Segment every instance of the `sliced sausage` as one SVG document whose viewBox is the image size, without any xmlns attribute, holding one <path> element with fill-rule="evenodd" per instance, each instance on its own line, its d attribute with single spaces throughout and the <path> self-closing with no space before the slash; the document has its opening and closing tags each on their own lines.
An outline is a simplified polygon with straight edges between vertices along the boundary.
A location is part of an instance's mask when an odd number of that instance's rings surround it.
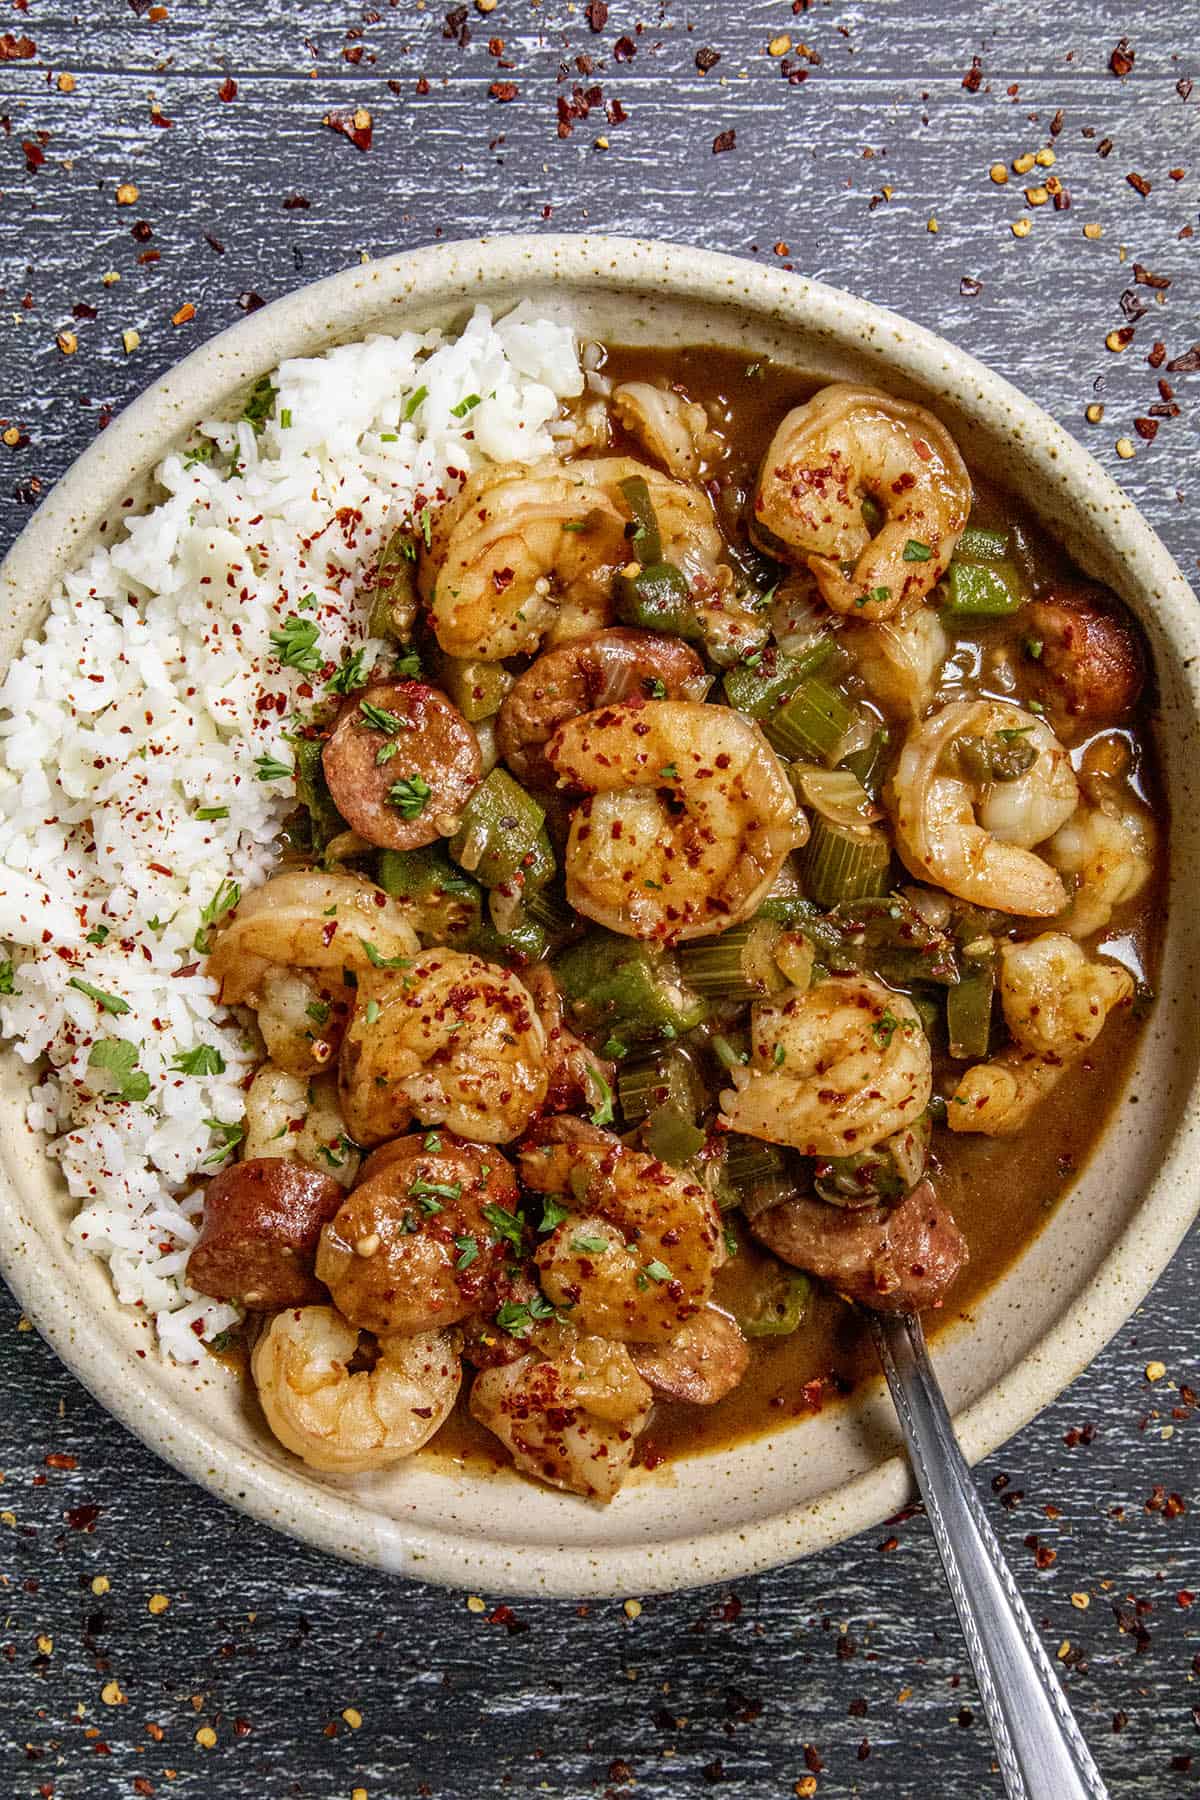
<svg viewBox="0 0 1200 1800">
<path fill-rule="evenodd" d="M 272 1157 L 250 1159 L 233 1165 L 214 1176 L 205 1188 L 203 1224 L 187 1264 L 188 1281 L 199 1291 L 259 1311 L 316 1303 L 326 1298 L 325 1289 L 314 1273 L 314 1257 L 322 1225 L 335 1215 L 345 1196 L 342 1187 L 332 1178 L 294 1162 Z"/>
<path fill-rule="evenodd" d="M 507 1256 L 519 1254 L 518 1188 L 510 1165 L 493 1146 L 472 1144 L 442 1129 L 401 1138 L 381 1147 L 368 1160 L 360 1180 L 322 1233 L 315 1265 L 337 1308 L 352 1324 L 377 1333 L 392 1331 L 414 1334 L 452 1324 L 488 1307 L 499 1271 Z"/>
<path fill-rule="evenodd" d="M 543 753 L 545 745 L 562 722 L 619 700 L 646 698 L 702 700 L 710 683 L 699 655 L 679 639 L 628 628 L 616 627 L 585 634 L 542 654 L 517 680 L 501 706 L 497 719 L 497 744 L 502 758 L 518 778 L 540 788 L 553 789 L 558 777 Z"/>
<path fill-rule="evenodd" d="M 808 1271 L 864 1305 L 883 1311 L 921 1311 L 940 1305 L 948 1288 L 968 1261 L 968 1248 L 948 1209 L 938 1199 L 931 1183 L 924 1179 L 896 1206 L 845 1211 L 811 1198 L 784 1201 L 748 1221 L 753 1234 L 784 1261 Z"/>
<path fill-rule="evenodd" d="M 438 689 L 414 680 L 376 681 L 347 699 L 323 752 L 322 763 L 334 804 L 353 830 L 373 845 L 394 850 L 412 850 L 455 832 L 463 804 L 482 776 L 482 755 L 476 734 L 452 703 Z"/>
<path fill-rule="evenodd" d="M 1103 588 L 1060 586 L 1027 608 L 1028 638 L 1040 646 L 1034 666 L 1038 695 L 1057 731 L 1068 730 L 1074 724 L 1096 725 L 1116 722 L 1132 711 L 1144 684 L 1146 665 L 1134 623 L 1121 612 L 1115 599 Z"/>
<path fill-rule="evenodd" d="M 739 1385 L 749 1363 L 749 1348 L 734 1318 L 710 1303 L 682 1328 L 675 1338 L 665 1345 L 630 1345 L 632 1357 L 639 1374 L 659 1396 L 698 1405 L 714 1405 Z"/>
</svg>

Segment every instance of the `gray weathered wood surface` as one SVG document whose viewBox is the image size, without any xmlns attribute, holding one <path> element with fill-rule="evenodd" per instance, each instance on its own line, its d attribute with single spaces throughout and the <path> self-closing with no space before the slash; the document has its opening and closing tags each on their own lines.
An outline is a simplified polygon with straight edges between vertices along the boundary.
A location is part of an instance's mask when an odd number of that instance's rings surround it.
<svg viewBox="0 0 1200 1800">
<path fill-rule="evenodd" d="M 471 6 L 466 47 L 443 34 L 444 7 L 407 0 L 170 0 L 166 19 L 127 1 L 4 0 L 0 32 L 34 40 L 33 56 L 0 62 L 0 416 L 29 441 L 0 448 L 0 538 L 6 544 L 102 421 L 188 348 L 238 316 L 238 294 L 272 296 L 369 254 L 487 230 L 604 229 L 650 233 L 784 262 L 893 305 L 968 347 L 1031 392 L 1111 466 L 1195 578 L 1198 376 L 1175 378 L 1183 412 L 1146 444 L 1131 429 L 1157 395 L 1146 355 L 1157 337 L 1174 357 L 1200 336 L 1196 225 L 1200 185 L 1200 69 L 1188 6 L 1065 0 L 1062 6 L 834 1 L 795 16 L 786 0 L 651 0 L 615 0 L 599 33 L 579 5 L 502 0 L 486 18 Z M 952 1612 L 921 1517 L 819 1557 L 736 1589 L 652 1601 L 633 1619 L 618 1605 L 519 1604 L 508 1614 L 327 1562 L 238 1517 L 171 1473 L 102 1413 L 0 1301 L 1 1790 L 14 1796 L 347 1797 L 640 1794 L 996 1796 L 1000 1788 Z M 1200 1688 L 1197 1421 L 1177 1385 L 1200 1380 L 1195 1238 L 1136 1318 L 1062 1400 L 980 1471 L 986 1501 L 1049 1645 L 1062 1651 L 1070 1697 L 1119 1800 L 1200 1793 Z M 987 167 L 1053 141 L 1071 210 L 1025 207 L 1018 177 L 999 189 Z M 1172 279 L 1123 355 L 1105 351 L 1135 260 Z M 598 108 L 560 139 L 554 101 L 577 83 L 621 100 L 629 119 L 610 125 Z M 766 45 L 784 31 L 819 53 L 803 83 L 788 84 Z M 320 122 L 361 105 L 373 114 L 374 143 L 365 155 Z M 1124 34 L 1137 57 L 1124 81 L 1107 64 Z M 711 44 L 722 61 L 701 77 L 694 53 Z M 979 92 L 961 86 L 973 55 L 982 59 Z M 1108 409 L 1099 428 L 1081 416 L 1098 394 Z M 732 128 L 737 148 L 714 157 L 713 138 Z M 1153 1357 L 1169 1371 L 1152 1389 L 1142 1371 Z M 134 206 L 114 204 L 121 181 L 140 189 Z M 1128 433 L 1139 453 L 1120 462 L 1112 446 Z M 614 46 L 628 33 L 637 54 L 614 64 Z M 518 85 L 509 102 L 488 94 L 494 80 Z M 79 338 L 70 358 L 54 342 L 63 328 Z M 1039 1571 L 1030 1535 L 1057 1557 Z M 142 333 L 136 355 L 121 351 L 126 327 Z"/>
</svg>

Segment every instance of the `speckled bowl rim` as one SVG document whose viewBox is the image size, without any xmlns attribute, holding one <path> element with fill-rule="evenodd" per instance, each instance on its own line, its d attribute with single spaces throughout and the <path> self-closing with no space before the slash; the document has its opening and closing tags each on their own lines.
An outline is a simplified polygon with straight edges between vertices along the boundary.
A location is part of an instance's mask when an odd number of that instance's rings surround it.
<svg viewBox="0 0 1200 1800">
<path fill-rule="evenodd" d="M 1139 569 L 1139 586 L 1153 591 L 1168 650 L 1182 672 L 1193 722 L 1200 718 L 1200 614 L 1183 576 L 1151 528 L 1098 464 L 1040 408 L 974 358 L 901 316 L 826 285 L 718 253 L 648 240 L 546 234 L 461 241 L 397 255 L 348 269 L 280 299 L 206 342 L 139 396 L 63 476 L 0 565 L 0 595 L 11 602 L 46 583 L 46 569 L 70 567 L 73 547 L 99 514 L 88 494 L 152 466 L 181 428 L 204 414 L 206 396 L 238 379 L 250 380 L 328 335 L 351 336 L 393 304 L 395 328 L 403 328 L 406 308 L 464 305 L 485 288 L 519 297 L 528 287 L 619 291 L 733 307 L 771 324 L 813 330 L 835 345 L 885 351 L 897 374 L 997 417 L 1044 477 L 1083 494 Z M 62 1271 L 32 1255 L 14 1183 L 0 1185 L 0 1267 L 27 1316 L 94 1396 L 157 1454 L 219 1497 L 322 1550 L 423 1580 L 509 1592 L 583 1596 L 669 1590 L 744 1575 L 817 1550 L 878 1524 L 911 1494 L 908 1466 L 896 1455 L 814 1501 L 735 1528 L 618 1546 L 524 1547 L 516 1529 L 502 1529 L 494 1547 L 376 1515 L 366 1520 L 351 1491 L 329 1487 L 315 1502 L 311 1485 L 271 1462 L 206 1438 L 200 1420 L 167 1403 L 150 1381 L 110 1365 L 104 1318 L 62 1280 Z M 1083 1370 L 1146 1295 L 1200 1209 L 1200 1112 L 1194 1099 L 1133 1222 L 1114 1243 L 1095 1276 L 1025 1357 L 955 1419 L 960 1441 L 972 1462 L 991 1452 L 1046 1406 Z"/>
</svg>

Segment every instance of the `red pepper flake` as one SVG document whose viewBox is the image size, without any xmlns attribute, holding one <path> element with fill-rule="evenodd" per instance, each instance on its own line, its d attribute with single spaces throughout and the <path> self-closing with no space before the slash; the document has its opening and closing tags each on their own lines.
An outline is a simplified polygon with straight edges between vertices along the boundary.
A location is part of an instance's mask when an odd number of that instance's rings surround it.
<svg viewBox="0 0 1200 1800">
<path fill-rule="evenodd" d="M 707 74 L 721 59 L 721 53 L 714 48 L 705 46 L 697 51 L 695 57 L 695 65 L 700 74 Z"/>
<path fill-rule="evenodd" d="M 1147 441 L 1153 441 L 1159 428 L 1157 419 L 1149 417 L 1135 417 L 1134 422 L 1134 429 L 1140 437 Z"/>
<path fill-rule="evenodd" d="M 603 31 L 607 23 L 609 10 L 606 0 L 590 0 L 585 10 L 588 23 L 593 33 L 599 33 Z"/>
<path fill-rule="evenodd" d="M 322 125 L 346 137 L 363 153 L 371 148 L 373 129 L 371 114 L 364 108 L 359 108 L 349 117 L 336 113 L 327 113 L 322 120 Z"/>
<path fill-rule="evenodd" d="M 960 294 L 964 297 L 977 297 L 983 290 L 983 284 L 980 279 L 964 276 L 960 280 Z"/>
<path fill-rule="evenodd" d="M 803 1755 L 806 1768 L 813 1774 L 820 1774 L 824 1768 L 823 1760 L 815 1746 L 811 1744 L 805 1744 L 803 1748 Z"/>
<path fill-rule="evenodd" d="M 1183 78 L 1176 83 L 1176 90 L 1182 100 L 1186 102 L 1189 98 L 1193 90 L 1193 83 L 1191 79 L 1187 78 Z"/>
<path fill-rule="evenodd" d="M 1065 116 L 1062 108 L 1058 109 L 1050 122 L 1049 129 L 1050 136 L 1056 138 L 1062 131 L 1065 121 Z"/>
<path fill-rule="evenodd" d="M 1156 273 L 1135 261 L 1133 268 L 1135 282 L 1153 289 L 1164 291 L 1170 288 L 1172 279 Z"/>
<path fill-rule="evenodd" d="M 35 173 L 46 161 L 45 153 L 39 144 L 31 140 L 24 140 L 21 145 L 29 173 Z"/>
<path fill-rule="evenodd" d="M 145 220 L 138 220 L 131 228 L 131 236 L 138 242 L 147 242 L 153 235 L 153 231 L 149 222 Z"/>
<path fill-rule="evenodd" d="M 257 311 L 266 304 L 262 296 L 251 290 L 245 290 L 237 295 L 237 305 L 243 313 L 251 313 Z"/>
<path fill-rule="evenodd" d="M 308 210 L 311 206 L 311 201 L 301 193 L 291 193 L 285 197 L 282 203 L 282 210 Z"/>
<path fill-rule="evenodd" d="M 734 128 L 729 128 L 719 133 L 712 142 L 712 153 L 715 155 L 734 150 L 736 144 L 736 132 Z"/>
<path fill-rule="evenodd" d="M 614 60 L 619 63 L 626 63 L 632 61 L 636 55 L 637 48 L 633 39 L 626 34 L 617 39 L 613 47 Z"/>
<path fill-rule="evenodd" d="M 494 99 L 501 103 L 511 102 L 519 95 L 519 88 L 516 83 L 509 81 L 495 81 L 490 84 L 489 93 Z"/>
<path fill-rule="evenodd" d="M 1169 373 L 1192 373 L 1200 371 L 1200 343 L 1194 345 L 1187 351 L 1166 364 Z"/>
<path fill-rule="evenodd" d="M 152 103 L 150 121 L 153 126 L 165 129 L 173 128 L 174 122 L 163 113 L 157 103 Z"/>
<path fill-rule="evenodd" d="M 11 33 L 0 33 L 0 62 L 30 59 L 36 54 L 36 43 L 27 36 L 16 37 Z"/>
<path fill-rule="evenodd" d="M 171 322 L 173 326 L 178 327 L 183 325 L 194 319 L 196 315 L 196 307 L 192 303 L 186 302 L 171 316 Z"/>
<path fill-rule="evenodd" d="M 205 241 L 216 255 L 225 255 L 225 246 L 223 242 L 214 236 L 208 233 L 203 233 Z"/>
<path fill-rule="evenodd" d="M 1136 172 L 1129 172 L 1126 177 L 1126 182 L 1138 192 L 1143 198 L 1149 195 L 1152 190 L 1152 184 L 1143 176 Z"/>
<path fill-rule="evenodd" d="M 1162 365 L 1166 357 L 1166 346 L 1162 341 L 1156 340 L 1147 356 L 1147 362 L 1150 367 L 1156 369 Z"/>
<path fill-rule="evenodd" d="M 1102 158 L 1107 158 L 1111 152 L 1114 146 L 1112 139 L 1106 137 L 1100 141 L 1097 147 L 1097 154 Z"/>
<path fill-rule="evenodd" d="M 88 1503 L 65 1511 L 64 1517 L 70 1529 L 89 1533 L 93 1532 L 96 1524 L 103 1510 L 99 1504 Z"/>
<path fill-rule="evenodd" d="M 75 1457 L 66 1453 L 49 1453 L 44 1458 L 45 1466 L 53 1469 L 71 1471 L 77 1469 L 78 1463 Z"/>
<path fill-rule="evenodd" d="M 218 97 L 222 102 L 229 103 L 236 98 L 239 90 L 237 81 L 231 76 L 227 76 L 218 89 Z"/>
<path fill-rule="evenodd" d="M 1124 78 L 1132 71 L 1135 61 L 1135 54 L 1126 37 L 1122 37 L 1112 51 L 1109 60 L 1109 67 L 1113 74 L 1119 78 Z"/>
<path fill-rule="evenodd" d="M 972 57 L 971 65 L 962 78 L 961 84 L 962 88 L 972 93 L 977 92 L 982 84 L 983 74 L 980 57 Z"/>
</svg>

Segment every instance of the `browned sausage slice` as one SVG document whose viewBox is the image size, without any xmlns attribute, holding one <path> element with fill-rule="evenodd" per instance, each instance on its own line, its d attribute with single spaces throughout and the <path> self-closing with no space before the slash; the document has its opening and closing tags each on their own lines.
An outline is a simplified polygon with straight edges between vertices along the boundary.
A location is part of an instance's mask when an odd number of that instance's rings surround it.
<svg viewBox="0 0 1200 1800">
<path fill-rule="evenodd" d="M 844 1211 L 817 1199 L 787 1200 L 751 1219 L 750 1231 L 782 1260 L 814 1274 L 863 1304 L 882 1311 L 921 1311 L 940 1305 L 948 1288 L 969 1259 L 967 1245 L 947 1208 L 938 1199 L 931 1183 L 925 1179 L 895 1206 Z"/>
<path fill-rule="evenodd" d="M 714 1405 L 739 1385 L 749 1363 L 749 1348 L 735 1320 L 711 1303 L 684 1325 L 676 1337 L 664 1345 L 630 1345 L 630 1351 L 638 1372 L 656 1393 L 670 1399 L 698 1405 Z"/>
<path fill-rule="evenodd" d="M 354 831 L 374 845 L 395 850 L 415 850 L 457 830 L 461 809 L 482 775 L 482 756 L 475 732 L 448 699 L 435 688 L 414 680 L 376 681 L 347 700 L 321 758 L 333 802 Z"/>
<path fill-rule="evenodd" d="M 205 1189 L 203 1224 L 186 1266 L 188 1279 L 198 1291 L 257 1310 L 271 1310 L 325 1300 L 325 1290 L 312 1271 L 320 1227 L 337 1212 L 345 1192 L 333 1178 L 282 1158 L 254 1158 L 232 1165 L 212 1178 Z"/>
<path fill-rule="evenodd" d="M 397 1139 L 378 1148 L 368 1160 L 360 1180 L 321 1235 L 316 1266 L 339 1311 L 353 1324 L 376 1333 L 398 1331 L 411 1335 L 455 1323 L 486 1307 L 505 1256 L 519 1253 L 518 1190 L 512 1168 L 493 1146 L 472 1144 L 440 1129 Z"/>
<path fill-rule="evenodd" d="M 502 758 L 517 777 L 537 787 L 553 789 L 558 779 L 543 751 L 556 728 L 566 720 L 621 700 L 635 698 L 702 699 L 710 683 L 699 655 L 679 639 L 628 628 L 617 627 L 585 634 L 544 653 L 518 678 L 503 703 L 497 718 L 497 743 Z"/>
<path fill-rule="evenodd" d="M 1120 611 L 1114 598 L 1103 588 L 1061 586 L 1027 608 L 1028 639 L 1040 646 L 1036 662 L 1038 695 L 1060 735 L 1067 733 L 1075 722 L 1089 726 L 1118 722 L 1130 712 L 1139 697 L 1145 678 L 1144 659 L 1133 623 Z"/>
</svg>

